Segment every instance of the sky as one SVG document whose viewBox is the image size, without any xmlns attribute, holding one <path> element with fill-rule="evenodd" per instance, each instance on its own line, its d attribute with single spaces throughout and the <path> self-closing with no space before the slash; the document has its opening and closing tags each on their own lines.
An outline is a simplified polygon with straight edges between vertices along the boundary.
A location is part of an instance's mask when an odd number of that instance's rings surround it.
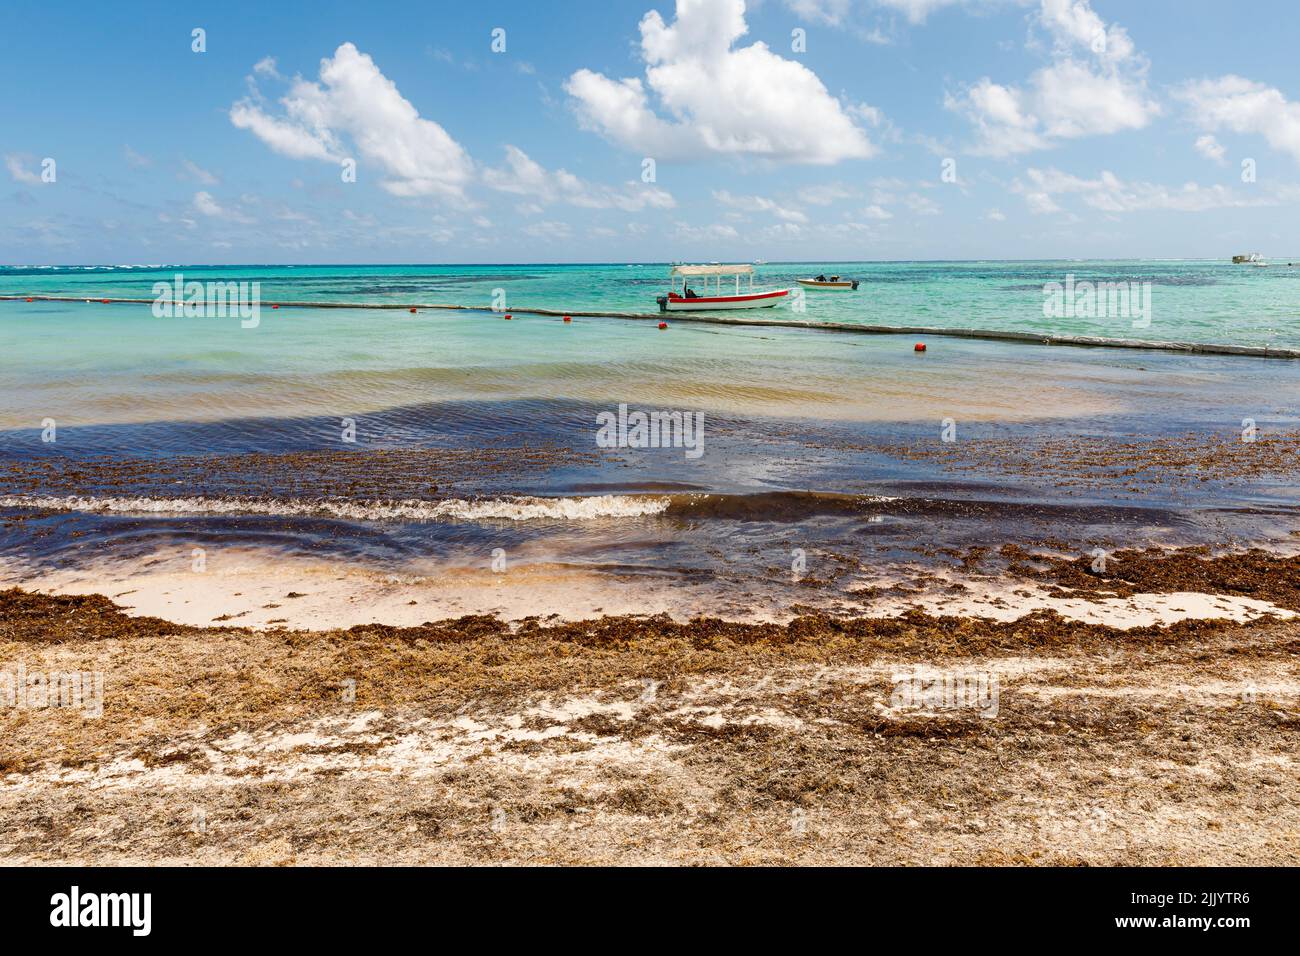
<svg viewBox="0 0 1300 956">
<path fill-rule="evenodd" d="M 1057 258 L 1223 258 L 1242 251 L 1300 258 L 1300 76 L 1297 9 L 1283 0 L 1238 5 L 1191 0 L 558 0 L 550 2 L 135 2 L 104 4 L 6 0 L 0 47 L 0 264 L 427 263 L 903 260 Z"/>
</svg>

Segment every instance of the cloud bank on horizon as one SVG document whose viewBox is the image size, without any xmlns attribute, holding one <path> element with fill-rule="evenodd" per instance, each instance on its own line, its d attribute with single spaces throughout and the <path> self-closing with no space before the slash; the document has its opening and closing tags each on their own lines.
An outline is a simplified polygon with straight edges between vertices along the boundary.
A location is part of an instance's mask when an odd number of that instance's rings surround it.
<svg viewBox="0 0 1300 956">
<path fill-rule="evenodd" d="M 540 78 L 535 64 L 517 60 L 515 73 L 533 83 L 545 123 L 502 124 L 489 135 L 462 111 L 439 111 L 423 88 L 403 90 L 365 43 L 343 40 L 307 76 L 280 72 L 292 50 L 267 50 L 243 75 L 244 90 L 223 108 L 230 126 L 246 135 L 226 149 L 261 147 L 293 169 L 289 188 L 238 189 L 212 156 L 175 161 L 175 183 L 191 189 L 158 205 L 149 221 L 173 228 L 183 243 L 233 250 L 255 225 L 270 245 L 303 255 L 382 247 L 428 250 L 398 259 L 436 259 L 429 251 L 452 246 L 491 258 L 493 249 L 510 249 L 499 224 L 517 221 L 516 234 L 561 242 L 580 260 L 594 249 L 647 250 L 640 258 L 668 258 L 699 247 L 781 258 L 783 249 L 871 257 L 913 257 L 960 222 L 972 241 L 988 238 L 989 225 L 1063 239 L 1087 222 L 1097 231 L 1135 213 L 1244 214 L 1300 201 L 1300 105 L 1275 84 L 1231 73 L 1178 75 L 1159 70 L 1127 25 L 1103 17 L 1091 0 L 789 0 L 761 8 L 765 34 L 759 38 L 745 0 L 677 0 L 670 14 L 648 8 L 633 25 L 624 69 L 578 63 Z M 892 84 L 854 68 L 890 48 L 921 48 L 940 22 L 958 35 L 977 28 L 997 37 L 990 65 L 982 71 L 944 64 Z M 12 150 L 3 156 L 16 204 L 33 210 L 52 186 L 35 151 Z M 73 217 L 32 215 L 8 240 L 58 251 L 79 248 Z M 1134 136 L 1150 138 L 1166 158 L 1126 172 L 1113 169 L 1135 146 Z M 124 167 L 157 180 L 160 166 L 140 142 L 121 146 Z M 470 98 L 483 65 L 464 57 L 455 90 Z M 341 192 L 327 180 L 356 184 L 360 169 L 366 186 Z M 457 65 L 456 53 L 437 49 L 431 58 Z M 1259 157 L 1269 157 L 1272 175 L 1258 178 Z M 1194 174 L 1173 180 L 1161 166 Z"/>
</svg>

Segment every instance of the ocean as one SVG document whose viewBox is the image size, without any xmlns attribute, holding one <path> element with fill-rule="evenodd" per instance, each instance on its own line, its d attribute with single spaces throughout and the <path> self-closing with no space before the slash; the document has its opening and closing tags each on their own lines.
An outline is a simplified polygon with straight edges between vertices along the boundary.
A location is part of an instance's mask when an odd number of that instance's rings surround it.
<svg viewBox="0 0 1300 956">
<path fill-rule="evenodd" d="M 977 549 L 1046 544 L 1065 553 L 1159 545 L 1282 546 L 1295 540 L 1298 360 L 932 337 L 919 353 L 914 338 L 759 325 L 729 326 L 582 316 L 571 321 L 491 308 L 648 314 L 667 287 L 667 265 L 0 267 L 0 295 L 67 296 L 77 301 L 1 301 L 0 564 L 9 583 L 131 581 L 166 572 L 179 594 L 195 564 L 220 570 L 219 555 L 236 555 L 245 578 L 352 570 L 380 588 L 413 577 L 502 590 L 506 581 L 524 582 L 509 599 L 438 605 L 437 610 L 552 611 L 579 593 L 582 613 L 624 605 L 681 614 L 728 609 L 776 614 L 798 602 L 850 607 L 871 583 Z M 796 277 L 834 273 L 862 280 L 857 293 L 807 292 L 801 306 L 741 313 L 746 318 L 1300 348 L 1300 269 L 1205 262 L 1038 262 L 761 264 L 755 286 L 791 285 Z M 99 299 L 144 298 L 181 273 L 187 281 L 260 283 L 261 312 L 251 328 L 237 316 L 157 317 L 148 303 L 101 303 Z M 1150 305 L 1138 315 L 1045 314 L 1045 286 L 1122 282 Z M 270 308 L 278 301 L 450 304 L 482 311 Z M 249 608 L 240 623 L 268 624 L 282 611 Z M 636 427 L 637 415 L 664 427 L 657 442 Z M 368 592 L 350 581 L 351 592 L 364 620 Z M 614 417 L 624 424 L 604 437 L 600 423 Z"/>
<path fill-rule="evenodd" d="M 1236 265 L 1223 261 L 1104 261 L 868 262 L 763 264 L 756 267 L 755 286 L 793 286 L 796 278 L 836 274 L 862 280 L 859 294 L 809 293 L 806 312 L 794 315 L 785 307 L 780 317 L 871 325 L 917 325 L 1244 345 L 1300 347 L 1297 309 L 1300 259 L 1293 265 L 1280 259 L 1267 269 Z M 259 281 L 263 302 L 302 300 L 453 304 L 488 309 L 495 307 L 644 313 L 656 311 L 655 296 L 668 290 L 667 264 L 564 264 L 560 265 L 264 266 L 158 266 L 0 267 L 0 294 L 63 295 L 92 298 L 152 296 L 155 282 L 172 283 L 178 271 L 197 281 Z M 1150 283 L 1152 302 L 1149 324 L 1135 329 L 1130 318 L 1074 314 L 1052 318 L 1044 317 L 1044 287 L 1073 277 L 1078 282 Z"/>
</svg>

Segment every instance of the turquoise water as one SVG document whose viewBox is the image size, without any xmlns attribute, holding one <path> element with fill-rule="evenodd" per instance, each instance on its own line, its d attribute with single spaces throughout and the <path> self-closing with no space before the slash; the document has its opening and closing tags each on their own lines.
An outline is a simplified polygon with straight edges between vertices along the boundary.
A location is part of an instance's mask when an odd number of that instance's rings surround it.
<svg viewBox="0 0 1300 956">
<path fill-rule="evenodd" d="M 558 318 L 518 314 L 509 322 L 490 312 L 269 308 L 277 300 L 450 303 L 490 308 L 495 290 L 503 290 L 507 306 L 619 312 L 646 310 L 665 287 L 667 267 L 661 265 L 535 266 L 86 267 L 0 269 L 0 294 L 68 295 L 82 302 L 0 301 L 0 428 L 32 428 L 48 417 L 70 426 L 357 414 L 436 402 L 569 400 L 607 406 L 621 402 L 795 419 L 895 422 L 940 419 L 1015 421 L 1140 414 L 1153 402 L 1149 380 L 1158 374 L 1162 401 L 1175 410 L 1208 396 L 1250 415 L 1252 395 L 1272 394 L 1289 403 L 1300 363 L 1205 362 L 1186 355 L 1036 346 L 955 338 L 935 340 L 924 358 L 912 353 L 912 338 L 676 323 L 664 333 L 648 322 L 583 317 L 564 325 Z M 857 293 L 808 292 L 802 314 L 787 306 L 736 313 L 747 317 L 1072 333 L 1169 340 L 1300 346 L 1300 323 L 1295 316 L 1300 270 L 1281 265 L 1265 269 L 1206 262 L 1005 262 L 1001 263 L 830 263 L 760 266 L 756 285 L 774 287 L 817 272 L 858 277 L 864 283 Z M 153 298 L 155 282 L 171 284 L 179 273 L 191 281 L 261 282 L 261 311 L 257 327 L 245 328 L 239 317 L 159 318 L 146 303 L 101 304 L 99 298 Z M 1152 282 L 1150 327 L 1132 329 L 1132 319 L 1043 318 L 1043 285 L 1073 274 L 1078 280 Z"/>
<path fill-rule="evenodd" d="M 33 428 L 48 417 L 70 427 L 360 414 L 439 402 L 576 401 L 606 407 L 625 401 L 723 414 L 863 422 L 1052 420 L 1148 414 L 1153 400 L 1174 411 L 1208 401 L 1233 409 L 1224 415 L 1260 414 L 1253 397 L 1271 394 L 1291 409 L 1300 362 L 1210 361 L 1180 354 L 1064 348 L 951 338 L 932 341 L 924 357 L 912 352 L 912 338 L 678 323 L 660 332 L 655 323 L 591 317 L 564 324 L 555 317 L 468 312 L 301 308 L 271 310 L 275 300 L 441 302 L 490 307 L 494 290 L 504 290 L 507 306 L 620 311 L 645 310 L 665 287 L 665 266 L 85 267 L 0 269 L 0 294 L 67 295 L 83 301 L 0 301 L 0 428 Z M 1243 267 L 1213 263 L 1060 263 L 760 265 L 757 285 L 789 284 L 795 276 L 823 272 L 860 277 L 858 293 L 809 292 L 802 314 L 785 307 L 740 313 L 748 317 L 1122 335 L 1143 338 L 1300 346 L 1300 323 L 1291 317 L 1300 269 Z M 1083 280 L 1151 281 L 1151 326 L 1134 331 L 1131 320 L 1044 319 L 1042 286 L 1071 274 Z M 171 283 L 178 273 L 193 281 L 261 282 L 261 308 L 258 325 L 246 328 L 238 316 L 159 318 L 143 303 L 100 304 L 99 298 L 152 298 L 155 282 Z"/>
<path fill-rule="evenodd" d="M 1300 361 L 936 337 L 918 354 L 914 335 L 866 335 L 795 328 L 642 321 L 492 313 L 493 292 L 502 288 L 506 307 L 645 313 L 666 287 L 666 265 L 571 266 L 205 267 L 0 268 L 0 294 L 70 296 L 74 301 L 0 301 L 0 556 L 50 565 L 116 556 L 134 567 L 145 554 L 226 545 L 380 562 L 425 558 L 474 563 L 496 548 L 531 548 L 547 560 L 725 578 L 728 587 L 752 588 L 797 545 L 870 562 L 934 548 L 997 545 L 1012 536 L 1093 543 L 1226 542 L 1290 536 L 1300 491 L 1286 482 L 1125 482 L 1081 490 L 989 464 L 957 473 L 889 447 L 933 447 L 950 421 L 961 439 L 1156 441 L 1187 432 L 1238 438 L 1244 419 L 1257 422 L 1262 434 L 1293 434 L 1300 423 Z M 838 273 L 864 282 L 858 293 L 807 293 L 804 313 L 785 306 L 745 316 L 1300 347 L 1295 305 L 1300 269 L 1239 267 L 1205 262 L 764 264 L 755 286 L 789 285 L 797 276 Z M 261 282 L 261 312 L 255 328 L 236 316 L 157 317 L 148 303 L 100 303 L 99 298 L 153 298 L 155 282 L 171 283 L 179 271 L 187 280 Z M 697 459 L 674 448 L 608 449 L 598 445 L 597 420 L 620 405 L 705 415 L 706 447 Z M 1151 282 L 1150 326 L 1134 330 L 1131 319 L 1044 318 L 1044 284 L 1077 281 Z M 461 304 L 484 311 L 269 308 L 277 300 Z M 636 513 L 621 495 L 715 496 Z M 871 509 L 846 514 L 833 495 L 871 496 Z M 556 449 L 554 462 L 528 465 L 530 449 Z M 553 520 L 528 517 L 560 501 Z M 473 458 L 496 448 L 500 460 Z"/>
<path fill-rule="evenodd" d="M 257 328 L 243 328 L 238 318 L 156 318 L 145 304 L 101 304 L 97 302 L 0 302 L 0 428 L 35 428 L 48 417 L 68 427 L 147 423 L 352 415 L 438 402 L 578 401 L 609 408 L 624 400 L 658 408 L 688 408 L 719 414 L 869 422 L 936 421 L 949 416 L 965 421 L 1048 421 L 1096 415 L 1144 415 L 1158 402 L 1165 414 L 1211 402 L 1232 409 L 1224 415 L 1259 414 L 1257 396 L 1267 395 L 1293 408 L 1300 363 L 1284 360 L 1253 360 L 1125 350 L 1064 348 L 952 338 L 932 340 L 923 356 L 912 351 L 914 337 L 678 323 L 661 332 L 654 322 L 517 315 L 510 322 L 490 313 L 329 309 L 263 309 Z"/>
<path fill-rule="evenodd" d="M 825 273 L 857 278 L 863 283 L 858 293 L 807 292 L 805 312 L 787 306 L 742 314 L 751 317 L 889 325 L 1041 332 L 1169 341 L 1300 347 L 1300 267 L 1279 262 L 1265 269 L 1214 261 L 1064 261 L 940 263 L 942 262 L 769 264 L 757 266 L 756 287 L 792 287 L 796 278 Z M 261 281 L 261 301 L 294 300 L 436 303 L 492 308 L 495 290 L 502 290 L 506 308 L 538 308 L 581 311 L 654 312 L 656 296 L 667 290 L 667 265 L 605 265 L 117 267 L 0 267 L 0 294 L 50 294 L 89 297 L 151 297 L 154 282 L 171 282 L 177 272 L 198 281 Z M 1151 322 L 1135 328 L 1131 317 L 1044 317 L 1044 286 L 1072 275 L 1079 281 L 1151 283 Z M 14 321 L 12 307 L 3 312 L 5 323 Z"/>
</svg>

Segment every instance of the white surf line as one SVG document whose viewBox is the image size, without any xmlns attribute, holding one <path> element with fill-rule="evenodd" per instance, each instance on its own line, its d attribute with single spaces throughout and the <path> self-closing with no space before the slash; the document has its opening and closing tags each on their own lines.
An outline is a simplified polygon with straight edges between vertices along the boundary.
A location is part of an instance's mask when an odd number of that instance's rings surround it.
<svg viewBox="0 0 1300 956">
<path fill-rule="evenodd" d="M 305 501 L 298 499 L 215 498 L 195 497 L 164 498 L 160 497 L 0 495 L 0 507 L 90 512 L 88 513 L 237 515 L 248 514 L 282 517 L 327 516 L 351 520 L 439 520 L 462 521 L 489 520 L 591 520 L 610 517 L 636 517 L 660 514 L 670 506 L 668 497 L 602 495 L 577 498 L 544 498 L 520 496 L 495 499 L 427 501 L 412 499 L 400 501 Z"/>
<path fill-rule="evenodd" d="M 672 321 L 724 325 L 791 328 L 822 331 L 883 335 L 918 335 L 1004 341 L 1041 345 L 1148 350 L 1181 353 L 1291 359 L 1300 359 L 1300 349 L 1265 346 L 1241 346 L 1218 343 L 1173 342 L 1027 332 L 918 326 L 893 326 L 787 320 L 765 320 L 672 313 Z M 415 309 L 470 312 L 495 315 L 500 313 L 478 306 L 431 303 L 363 303 L 320 301 L 273 301 L 266 304 L 287 308 L 406 310 Z M 566 310 L 514 307 L 506 311 L 515 314 L 666 321 L 666 313 L 645 313 Z M 118 298 L 35 295 L 0 295 L 0 301 L 35 301 L 155 304 L 154 298 Z"/>
</svg>

